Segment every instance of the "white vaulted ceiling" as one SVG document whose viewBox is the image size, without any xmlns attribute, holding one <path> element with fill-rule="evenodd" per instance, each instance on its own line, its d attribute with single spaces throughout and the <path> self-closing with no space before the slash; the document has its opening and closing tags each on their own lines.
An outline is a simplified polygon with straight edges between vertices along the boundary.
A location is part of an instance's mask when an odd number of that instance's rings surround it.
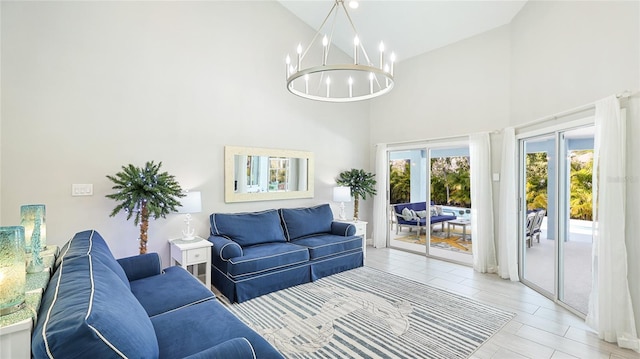
<svg viewBox="0 0 640 359">
<path fill-rule="evenodd" d="M 436 49 L 509 23 L 525 4 L 527 0 L 499 1 L 453 1 L 437 1 L 417 0 L 413 1 L 391 0 L 385 1 L 361 0 L 357 9 L 348 8 L 352 20 L 370 54 L 377 48 L 379 42 L 383 41 L 387 49 L 394 51 L 399 61 Z M 334 0 L 314 0 L 312 1 L 278 1 L 286 8 L 316 31 L 333 6 Z M 351 53 L 353 46 L 353 35 L 346 22 L 336 24 L 333 42 L 347 54 Z M 309 41 L 312 39 L 301 39 L 301 41 Z"/>
</svg>

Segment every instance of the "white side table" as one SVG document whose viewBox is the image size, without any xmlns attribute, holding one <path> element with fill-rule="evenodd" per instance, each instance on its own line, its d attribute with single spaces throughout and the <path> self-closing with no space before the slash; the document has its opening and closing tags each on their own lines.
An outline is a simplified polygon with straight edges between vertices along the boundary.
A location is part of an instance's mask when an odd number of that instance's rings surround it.
<svg viewBox="0 0 640 359">
<path fill-rule="evenodd" d="M 205 274 L 205 284 L 208 289 L 211 289 L 211 248 L 213 244 L 207 240 L 197 237 L 192 240 L 175 239 L 169 240 L 171 256 L 171 265 L 179 265 L 189 271 L 188 267 L 192 265 L 193 271 L 190 271 L 199 280 L 198 265 L 204 262 L 206 267 Z"/>
<path fill-rule="evenodd" d="M 359 220 L 358 221 L 350 220 L 345 220 L 335 219 L 335 221 L 347 223 L 354 225 L 356 229 L 355 235 L 357 235 L 362 236 L 363 240 L 362 247 L 363 245 L 363 257 L 367 258 L 366 257 L 366 244 L 367 242 L 366 233 L 367 222 Z"/>
</svg>

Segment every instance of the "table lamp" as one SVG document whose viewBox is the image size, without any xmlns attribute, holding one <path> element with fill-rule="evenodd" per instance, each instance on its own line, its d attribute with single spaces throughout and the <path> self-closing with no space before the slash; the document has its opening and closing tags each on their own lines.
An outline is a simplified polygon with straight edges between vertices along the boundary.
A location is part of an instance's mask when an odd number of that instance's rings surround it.
<svg viewBox="0 0 640 359">
<path fill-rule="evenodd" d="M 192 219 L 191 214 L 194 213 L 198 213 L 202 211 L 201 204 L 201 192 L 197 191 L 192 192 L 185 192 L 186 196 L 181 199 L 180 201 L 182 205 L 178 209 L 178 213 L 186 214 L 185 223 L 186 221 L 186 229 L 182 231 L 182 240 L 192 240 L 196 238 L 194 235 L 195 233 L 195 229 L 190 227 L 190 223 Z"/>
<path fill-rule="evenodd" d="M 342 220 L 346 220 L 345 207 L 345 202 L 351 202 L 351 191 L 350 187 L 343 186 L 339 187 L 333 187 L 333 202 L 340 202 L 340 206 L 339 219 Z"/>
<path fill-rule="evenodd" d="M 25 299 L 26 269 L 24 242 L 24 227 L 20 226 L 9 226 L 7 227 L 0 227 L 0 258 L 0 315 L 9 314 L 21 309 Z"/>
</svg>

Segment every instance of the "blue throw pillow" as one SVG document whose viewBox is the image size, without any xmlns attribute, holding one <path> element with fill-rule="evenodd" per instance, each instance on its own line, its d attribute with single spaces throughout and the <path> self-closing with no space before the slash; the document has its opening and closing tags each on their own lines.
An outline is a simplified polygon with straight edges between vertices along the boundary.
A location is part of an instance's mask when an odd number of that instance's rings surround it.
<svg viewBox="0 0 640 359">
<path fill-rule="evenodd" d="M 284 229 L 288 240 L 291 240 L 316 234 L 327 233 L 331 233 L 331 224 L 333 221 L 333 214 L 328 203 L 317 206 L 308 208 L 280 209 Z"/>
<path fill-rule="evenodd" d="M 212 235 L 226 236 L 243 247 L 264 243 L 279 242 L 286 242 L 278 213 L 275 209 L 261 212 L 226 214 L 213 213 L 210 217 Z"/>
</svg>

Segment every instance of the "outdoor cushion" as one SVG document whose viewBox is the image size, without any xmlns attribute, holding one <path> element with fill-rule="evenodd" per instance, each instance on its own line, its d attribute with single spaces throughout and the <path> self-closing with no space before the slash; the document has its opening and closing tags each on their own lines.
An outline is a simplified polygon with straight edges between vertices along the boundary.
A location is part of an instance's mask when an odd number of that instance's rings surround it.
<svg viewBox="0 0 640 359">
<path fill-rule="evenodd" d="M 176 289 L 176 283 L 189 283 L 193 281 L 197 281 L 191 274 L 180 267 L 175 266 L 164 269 L 164 273 L 149 277 L 137 280 L 131 282 L 131 291 L 146 311 L 149 317 L 206 300 L 215 298 L 212 292 L 202 285 L 181 285 L 179 288 L 180 295 L 175 295 Z"/>
<path fill-rule="evenodd" d="M 277 210 L 269 210 L 261 212 L 242 213 L 232 214 L 223 214 L 215 213 L 210 215 L 211 229 L 213 235 L 223 236 L 233 240 L 243 247 L 265 243 L 278 242 L 286 242 Z"/>
<path fill-rule="evenodd" d="M 280 213 L 282 218 L 282 224 L 284 228 L 287 239 L 291 240 L 316 234 L 331 232 L 331 224 L 333 221 L 333 214 L 328 203 L 318 206 L 307 208 L 284 209 L 280 209 Z"/>
<path fill-rule="evenodd" d="M 320 235 L 316 236 L 303 238 L 292 241 L 292 243 L 308 247 L 310 259 L 314 260 L 355 250 L 360 250 L 362 247 L 362 237 L 360 236 L 339 237 L 334 235 Z"/>
<path fill-rule="evenodd" d="M 106 266 L 99 258 L 88 255 L 63 260 L 53 276 L 43 298 L 38 317 L 47 320 L 38 320 L 32 336 L 32 353 L 35 358 L 53 357 L 64 358 L 107 358 L 118 357 L 141 358 L 157 358 L 159 353 L 157 340 L 151 322 L 144 309 L 117 275 Z"/>
<path fill-rule="evenodd" d="M 417 217 L 415 211 L 411 209 L 405 207 L 402 211 L 401 214 L 404 220 L 410 221 L 411 220 L 415 220 Z"/>
<path fill-rule="evenodd" d="M 267 244 L 259 245 L 243 248 L 244 256 L 233 258 L 228 261 L 227 268 L 228 274 L 233 277 L 251 275 L 275 269 L 289 266 L 305 262 L 309 260 L 309 251 L 304 247 L 289 243 L 271 243 Z"/>
</svg>

